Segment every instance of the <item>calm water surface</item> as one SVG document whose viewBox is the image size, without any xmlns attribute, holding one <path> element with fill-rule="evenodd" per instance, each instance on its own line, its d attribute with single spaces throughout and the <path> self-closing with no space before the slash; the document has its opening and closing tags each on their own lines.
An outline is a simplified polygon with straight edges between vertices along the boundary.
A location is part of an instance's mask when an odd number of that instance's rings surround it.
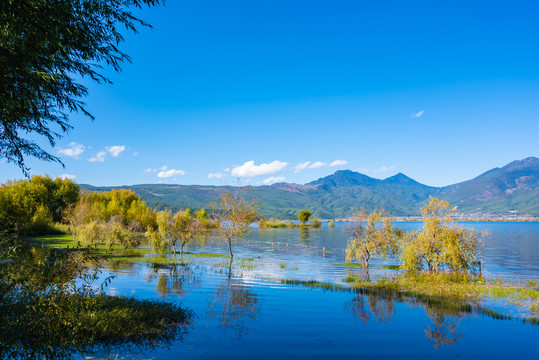
<svg viewBox="0 0 539 360">
<path fill-rule="evenodd" d="M 119 264 L 109 266 L 103 275 L 116 275 L 108 289 L 108 293 L 177 302 L 196 312 L 196 317 L 185 338 L 162 348 L 122 354 L 126 358 L 154 359 L 239 358 L 341 358 L 345 356 L 368 358 L 512 358 L 537 359 L 539 327 L 516 320 L 496 320 L 486 316 L 460 311 L 450 311 L 408 300 L 298 286 L 282 284 L 277 280 L 282 278 L 325 281 L 341 284 L 351 270 L 337 264 L 343 261 L 347 238 L 340 223 L 336 228 L 256 230 L 246 241 L 235 246 L 233 267 L 230 275 L 226 257 L 198 258 L 187 256 L 187 265 L 161 266 L 142 264 Z M 500 275 L 517 279 L 539 279 L 539 223 L 466 223 L 478 230 L 488 230 L 491 236 L 486 240 L 484 259 L 487 275 L 494 277 Z M 209 240 L 204 244 L 191 245 L 188 251 L 227 254 L 227 248 L 221 244 Z M 418 229 L 421 223 L 398 223 L 405 230 Z"/>
</svg>

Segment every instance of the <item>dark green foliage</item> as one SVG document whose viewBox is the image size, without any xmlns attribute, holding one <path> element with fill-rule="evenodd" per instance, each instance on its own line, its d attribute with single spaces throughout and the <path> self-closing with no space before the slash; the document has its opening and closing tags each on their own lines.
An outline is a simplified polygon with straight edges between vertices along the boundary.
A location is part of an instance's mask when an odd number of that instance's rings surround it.
<svg viewBox="0 0 539 360">
<path fill-rule="evenodd" d="M 7 236 L 0 236 L 0 335 L 0 358 L 64 359 L 81 352 L 88 352 L 123 345 L 135 344 L 137 348 L 167 344 L 183 334 L 185 326 L 191 321 L 193 313 L 176 305 L 152 301 L 142 301 L 131 298 L 107 296 L 101 291 L 110 279 L 96 289 L 93 283 L 97 278 L 98 271 L 89 271 L 85 264 L 96 260 L 87 249 L 76 248 L 64 249 L 34 248 L 20 240 Z"/>
<path fill-rule="evenodd" d="M 53 1 L 49 0 L 3 0 L 0 6 L 0 133 L 0 158 L 18 165 L 27 176 L 29 170 L 25 163 L 25 157 L 30 156 L 47 161 L 60 161 L 57 157 L 46 152 L 36 142 L 22 137 L 22 133 L 44 136 L 53 147 L 56 140 L 73 127 L 69 124 L 68 113 L 80 112 L 92 118 L 81 98 L 87 95 L 88 89 L 80 83 L 80 78 L 88 77 L 100 83 L 110 81 L 100 73 L 102 66 L 107 65 L 118 71 L 122 62 L 131 58 L 119 50 L 118 45 L 124 41 L 123 34 L 126 30 L 136 32 L 138 26 L 150 26 L 134 16 L 132 9 L 160 4 L 160 0 L 124 0 L 120 1 L 94 0 Z"/>
<path fill-rule="evenodd" d="M 9 181 L 5 184 L 0 185 L 0 229 L 16 234 L 17 236 L 43 234 L 54 232 L 53 222 L 62 222 L 64 214 L 67 208 L 75 204 L 79 199 L 79 186 L 68 179 L 63 180 L 59 178 L 53 179 L 47 176 L 34 176 L 29 180 Z"/>
<path fill-rule="evenodd" d="M 298 215 L 298 219 L 304 226 L 309 219 L 312 213 L 308 210 L 301 210 Z"/>
</svg>

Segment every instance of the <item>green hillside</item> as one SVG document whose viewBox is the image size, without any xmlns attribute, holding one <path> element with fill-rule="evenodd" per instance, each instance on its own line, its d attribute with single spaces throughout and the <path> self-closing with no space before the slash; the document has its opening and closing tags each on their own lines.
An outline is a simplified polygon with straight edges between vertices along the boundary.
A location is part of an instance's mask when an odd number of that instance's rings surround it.
<svg viewBox="0 0 539 360">
<path fill-rule="evenodd" d="M 539 159 L 531 157 L 518 161 L 514 161 L 501 168 L 495 168 L 469 181 L 440 188 L 423 185 L 401 173 L 383 180 L 372 178 L 366 175 L 348 170 L 338 171 L 331 175 L 303 185 L 284 183 L 249 188 L 246 195 L 255 197 L 261 201 L 263 216 L 284 219 L 295 219 L 301 209 L 310 209 L 317 218 L 348 217 L 357 209 L 364 208 L 369 211 L 378 208 L 383 208 L 391 214 L 397 216 L 418 215 L 420 207 L 428 200 L 429 196 L 435 196 L 447 200 L 461 212 L 487 212 L 501 214 L 517 213 L 539 216 Z M 174 185 L 168 184 L 142 184 L 138 185 L 115 187 L 131 189 L 141 196 L 149 206 L 159 209 L 168 208 L 172 210 L 183 209 L 187 207 L 195 209 L 206 208 L 222 193 L 229 191 L 237 191 L 236 187 L 228 186 Z M 94 191 L 109 190 L 113 187 L 95 187 L 88 185 L 80 185 L 83 189 Z"/>
</svg>

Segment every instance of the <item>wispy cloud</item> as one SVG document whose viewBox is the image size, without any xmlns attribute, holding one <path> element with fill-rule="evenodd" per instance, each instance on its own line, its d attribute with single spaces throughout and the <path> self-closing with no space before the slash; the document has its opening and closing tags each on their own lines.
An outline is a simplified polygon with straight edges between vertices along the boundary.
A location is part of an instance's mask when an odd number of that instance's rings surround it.
<svg viewBox="0 0 539 360">
<path fill-rule="evenodd" d="M 424 110 L 419 111 L 418 113 L 412 114 L 413 119 L 414 118 L 418 118 L 420 117 L 424 114 Z"/>
<path fill-rule="evenodd" d="M 347 161 L 343 160 L 336 160 L 332 162 L 328 165 L 331 167 L 340 166 L 346 165 L 347 163 Z"/>
<path fill-rule="evenodd" d="M 114 157 L 115 157 L 119 156 L 121 152 L 125 151 L 126 148 L 125 145 L 116 145 L 114 146 L 106 147 L 107 151 Z"/>
<path fill-rule="evenodd" d="M 157 177 L 162 178 L 167 178 L 172 177 L 178 175 L 182 176 L 185 175 L 185 171 L 184 170 L 176 169 L 168 169 L 168 167 L 166 166 L 164 166 L 160 169 L 161 171 L 157 173 Z"/>
<path fill-rule="evenodd" d="M 313 163 L 308 166 L 309 169 L 314 169 L 322 167 L 329 165 L 328 164 L 324 162 L 317 161 Z"/>
<path fill-rule="evenodd" d="M 226 174 L 219 172 L 215 173 L 209 173 L 208 175 L 208 179 L 216 178 L 217 179 L 221 179 L 227 176 L 226 175 Z"/>
<path fill-rule="evenodd" d="M 231 174 L 235 177 L 254 177 L 275 174 L 283 170 L 289 163 L 278 161 L 277 160 L 267 164 L 263 163 L 259 165 L 255 165 L 254 161 L 249 161 L 240 166 L 232 167 Z"/>
<path fill-rule="evenodd" d="M 384 172 L 393 171 L 395 168 L 395 166 L 383 166 L 377 169 L 372 170 L 372 172 L 376 173 L 380 173 Z"/>
<path fill-rule="evenodd" d="M 107 153 L 105 151 L 101 151 L 97 153 L 96 156 L 89 159 L 87 160 L 90 162 L 103 162 L 105 161 L 105 157 Z"/>
<path fill-rule="evenodd" d="M 310 161 L 305 161 L 307 162 L 300 163 L 293 168 L 295 169 L 294 172 L 297 173 L 298 173 L 307 168 L 310 163 Z"/>
<path fill-rule="evenodd" d="M 85 151 L 85 146 L 81 144 L 79 144 L 75 142 L 71 142 L 68 147 L 64 148 L 60 148 L 58 151 L 59 154 L 78 159 L 81 154 Z"/>
<path fill-rule="evenodd" d="M 63 174 L 58 177 L 65 180 L 66 179 L 73 180 L 77 177 L 75 175 L 71 174 Z"/>
<path fill-rule="evenodd" d="M 285 177 L 279 176 L 275 177 L 270 177 L 262 181 L 262 185 L 263 184 L 267 185 L 275 183 L 282 182 L 285 180 Z"/>
</svg>

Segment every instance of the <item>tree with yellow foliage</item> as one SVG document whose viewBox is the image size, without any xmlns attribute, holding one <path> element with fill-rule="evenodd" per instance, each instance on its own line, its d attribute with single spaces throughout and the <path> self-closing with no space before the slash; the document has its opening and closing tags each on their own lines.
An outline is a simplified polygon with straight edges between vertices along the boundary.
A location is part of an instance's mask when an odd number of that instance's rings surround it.
<svg viewBox="0 0 539 360">
<path fill-rule="evenodd" d="M 346 250 L 346 257 L 347 261 L 357 260 L 362 261 L 366 270 L 368 270 L 369 261 L 375 257 L 384 258 L 394 253 L 396 248 L 395 233 L 389 216 L 382 210 L 375 210 L 368 215 L 364 209 L 355 213 L 353 218 L 355 222 L 346 230 L 351 237 Z"/>
<path fill-rule="evenodd" d="M 245 199 L 240 192 L 233 195 L 228 191 L 220 196 L 218 200 L 212 204 L 215 216 L 219 220 L 220 226 L 218 230 L 221 238 L 227 241 L 231 262 L 233 258 L 232 247 L 232 242 L 237 242 L 242 239 L 252 231 L 251 224 L 258 219 L 260 207 L 260 203 L 254 199 Z"/>
<path fill-rule="evenodd" d="M 423 229 L 418 232 L 410 232 L 405 239 L 401 256 L 403 262 L 402 267 L 411 270 L 420 270 L 425 268 L 432 272 L 444 269 L 460 271 L 468 271 L 478 259 L 482 246 L 482 238 L 485 234 L 469 228 L 458 226 L 452 218 L 453 211 L 447 202 L 430 196 L 430 202 L 420 210 L 424 219 Z"/>
</svg>

